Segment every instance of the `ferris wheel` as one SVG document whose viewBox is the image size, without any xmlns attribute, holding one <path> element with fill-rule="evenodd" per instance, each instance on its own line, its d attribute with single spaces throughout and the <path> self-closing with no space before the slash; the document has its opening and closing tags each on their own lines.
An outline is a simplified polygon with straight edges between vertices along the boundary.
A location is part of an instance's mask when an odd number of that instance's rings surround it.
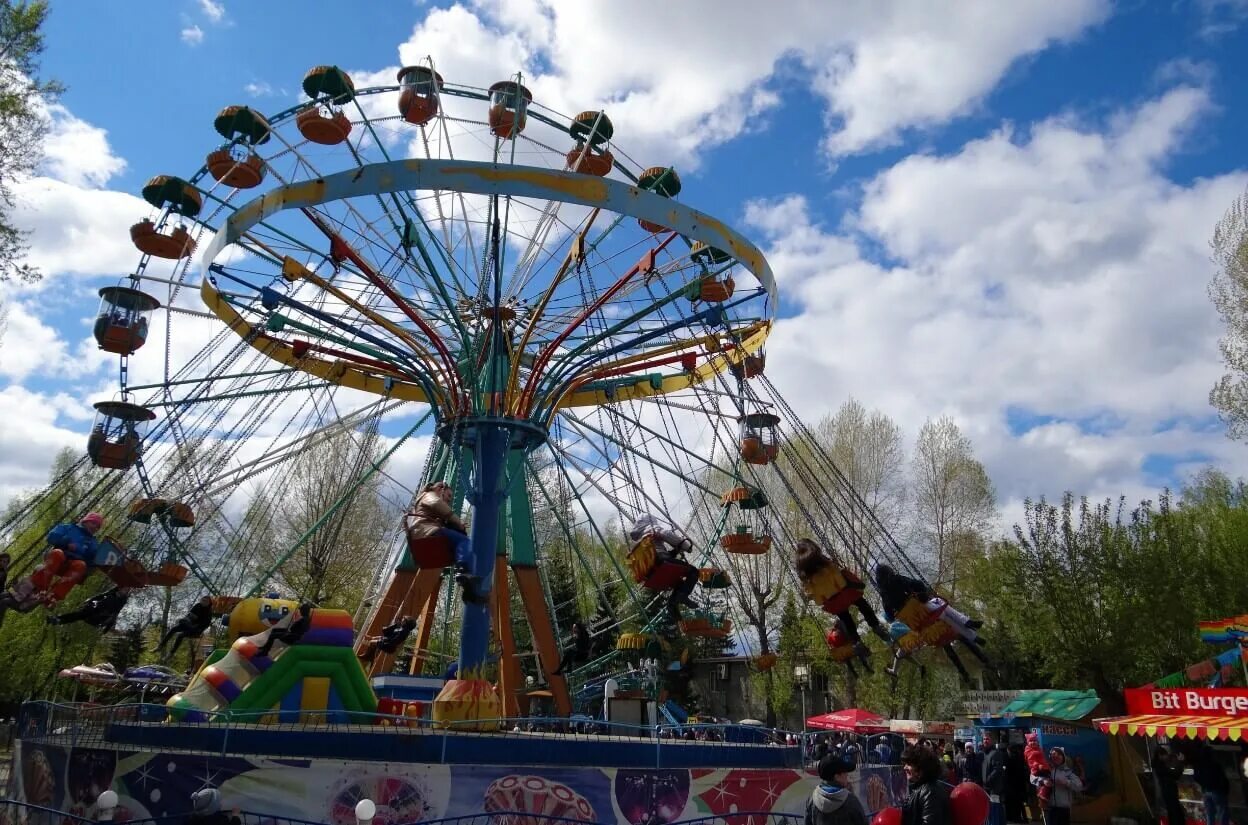
<svg viewBox="0 0 1248 825">
<path fill-rule="evenodd" d="M 140 258 L 132 274 L 103 289 L 93 332 L 101 348 L 119 356 L 117 397 L 98 403 L 86 460 L 111 471 L 64 509 L 82 510 L 106 494 L 133 501 L 128 517 L 143 527 L 145 559 L 129 572 L 149 584 L 196 583 L 214 596 L 262 593 L 291 548 L 267 567 L 254 562 L 247 525 L 231 513 L 231 497 L 340 433 L 385 444 L 379 459 L 341 468 L 345 479 L 361 484 L 422 435 L 432 436 L 421 479 L 400 492 L 411 496 L 426 482 L 445 479 L 472 512 L 473 571 L 494 595 L 488 604 L 439 604 L 451 558 L 438 542 L 404 542 L 396 524 L 394 563 L 377 572 L 377 591 L 362 639 L 403 613 L 420 617 L 417 652 L 427 650 L 436 612 L 459 625 L 458 692 L 442 699 L 461 718 L 498 718 L 515 709 L 493 707 L 479 675 L 495 656 L 505 704 L 520 676 L 509 611 L 514 587 L 560 713 L 571 709 L 549 594 L 541 569 L 543 548 L 559 537 L 573 550 L 579 577 L 627 593 L 622 606 L 607 603 L 624 652 L 642 647 L 663 621 L 657 606 L 668 583 L 660 560 L 621 552 L 605 525 L 655 513 L 695 537 L 704 604 L 680 617 L 679 632 L 708 638 L 749 637 L 767 653 L 769 629 L 729 594 L 792 576 L 791 543 L 804 535 L 841 549 L 860 570 L 884 560 L 903 570 L 916 570 L 767 377 L 765 346 L 779 303 L 776 281 L 761 251 L 730 226 L 677 200 L 683 184 L 674 168 L 635 162 L 617 145 L 611 118 L 596 109 L 569 116 L 542 107 L 518 75 L 483 90 L 446 81 L 429 61 L 401 69 L 393 85 L 359 90 L 337 66 L 316 66 L 303 78 L 304 103 L 268 116 L 246 106 L 226 106 L 212 121 L 219 143 L 189 176 L 155 175 L 141 191 L 151 210 L 130 228 Z M 351 484 L 313 529 L 350 500 Z M 798 502 L 777 512 L 770 502 Z"/>
</svg>

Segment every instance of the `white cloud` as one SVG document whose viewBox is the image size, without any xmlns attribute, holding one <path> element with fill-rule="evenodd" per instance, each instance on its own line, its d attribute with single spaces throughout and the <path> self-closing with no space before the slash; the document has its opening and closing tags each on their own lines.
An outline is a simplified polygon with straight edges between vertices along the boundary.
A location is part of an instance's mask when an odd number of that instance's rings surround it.
<svg viewBox="0 0 1248 825">
<path fill-rule="evenodd" d="M 34 178 L 15 185 L 17 205 L 14 215 L 17 226 L 31 231 L 29 257 L 31 263 L 43 270 L 46 276 L 43 287 L 58 274 L 117 275 L 128 274 L 138 259 L 138 253 L 129 238 L 129 227 L 151 211 L 145 202 L 131 194 L 103 189 L 85 189 L 50 178 Z M 157 271 L 168 272 L 168 263 L 157 263 Z"/>
<path fill-rule="evenodd" d="M 180 31 L 180 37 L 183 42 L 191 46 L 196 46 L 202 43 L 204 36 L 203 30 L 197 25 L 191 25 L 184 28 Z"/>
<path fill-rule="evenodd" d="M 795 61 L 805 67 L 807 84 L 825 101 L 829 127 L 825 147 L 834 154 L 861 152 L 893 141 L 905 128 L 937 125 L 969 111 L 1019 59 L 1074 38 L 1108 14 L 1103 0 L 1057 0 L 1013 3 L 1007 15 L 993 2 L 970 2 L 934 9 L 924 4 L 903 4 L 886 13 L 867 0 L 840 5 L 834 15 L 814 0 L 783 0 L 770 5 L 765 15 L 748 6 L 720 5 L 710 17 L 703 5 L 662 3 L 656 0 L 606 8 L 566 0 L 480 1 L 432 10 L 398 49 L 405 66 L 431 55 L 447 81 L 485 87 L 522 69 L 539 103 L 568 114 L 603 105 L 616 123 L 621 146 L 644 163 L 696 164 L 698 151 L 736 137 L 781 100 L 770 85 L 778 68 Z"/>
<path fill-rule="evenodd" d="M 49 108 L 50 128 L 43 145 L 45 170 L 54 178 L 74 186 L 87 187 L 101 187 L 115 175 L 121 173 L 126 167 L 125 160 L 113 154 L 107 139 L 107 131 L 75 117 L 64 106 L 54 105 Z"/>
<path fill-rule="evenodd" d="M 912 434 L 928 418 L 951 413 L 973 439 L 1006 500 L 1071 489 L 1108 494 L 1147 490 L 1142 463 L 1147 454 L 1205 455 L 1234 473 L 1248 472 L 1248 460 L 1209 421 L 1207 391 L 1220 371 L 1217 320 L 1205 292 L 1211 272 L 1206 245 L 1210 228 L 1234 196 L 1243 191 L 1246 175 L 1237 173 L 1177 186 L 1161 171 L 1210 104 L 1202 89 L 1180 86 L 1096 128 L 1057 117 L 1024 132 L 1006 127 L 947 156 L 910 156 L 867 182 L 857 209 L 841 228 L 820 227 L 801 197 L 751 205 L 745 217 L 770 241 L 769 259 L 781 278 L 785 303 L 797 315 L 779 322 L 770 350 L 771 376 L 808 418 L 831 411 L 849 394 L 889 412 Z M 1058 419 L 1019 436 L 1007 424 L 1010 410 Z"/>
<path fill-rule="evenodd" d="M 266 97 L 272 95 L 274 91 L 272 86 L 268 83 L 264 81 L 253 81 L 248 83 L 244 86 L 244 90 L 250 97 Z"/>
<path fill-rule="evenodd" d="M 224 20 L 226 12 L 224 6 L 220 3 L 213 0 L 199 0 L 199 6 L 201 11 L 208 21 L 214 25 L 221 24 Z"/>
</svg>

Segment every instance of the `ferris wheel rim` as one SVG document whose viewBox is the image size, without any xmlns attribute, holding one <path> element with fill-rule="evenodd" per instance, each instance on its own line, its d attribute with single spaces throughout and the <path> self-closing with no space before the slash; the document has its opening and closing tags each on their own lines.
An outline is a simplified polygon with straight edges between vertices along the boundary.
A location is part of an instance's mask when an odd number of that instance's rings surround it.
<svg viewBox="0 0 1248 825">
<path fill-rule="evenodd" d="M 341 362 L 296 353 L 291 345 L 261 333 L 224 299 L 211 272 L 216 258 L 231 244 L 242 239 L 249 228 L 286 209 L 309 208 L 354 197 L 375 196 L 404 191 L 428 191 L 493 196 L 511 196 L 576 204 L 653 222 L 697 242 L 727 251 L 759 281 L 773 317 L 778 307 L 778 288 L 769 263 L 756 245 L 722 221 L 679 202 L 619 181 L 537 167 L 442 159 L 407 159 L 366 165 L 325 176 L 281 185 L 236 208 L 219 228 L 201 256 L 201 299 L 213 314 L 267 357 L 347 387 L 403 400 L 431 402 L 428 389 L 412 382 L 387 379 Z M 762 347 L 771 329 L 771 319 L 764 319 L 743 330 L 739 346 L 717 354 L 691 373 L 666 376 L 659 387 L 623 387 L 611 397 L 600 390 L 577 390 L 561 400 L 558 407 L 599 405 L 629 398 L 672 392 L 692 386 L 725 371 Z M 723 314 L 718 306 L 705 312 Z"/>
</svg>

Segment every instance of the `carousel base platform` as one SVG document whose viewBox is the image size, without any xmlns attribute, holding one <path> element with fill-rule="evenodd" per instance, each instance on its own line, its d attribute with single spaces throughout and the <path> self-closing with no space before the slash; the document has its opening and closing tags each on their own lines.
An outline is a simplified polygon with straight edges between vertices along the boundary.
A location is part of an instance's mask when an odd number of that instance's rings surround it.
<svg viewBox="0 0 1248 825">
<path fill-rule="evenodd" d="M 817 779 L 801 767 L 657 766 L 616 767 L 603 761 L 631 761 L 634 757 L 610 759 L 614 750 L 626 754 L 640 743 L 585 742 L 575 749 L 584 761 L 575 766 L 562 757 L 557 764 L 523 764 L 513 758 L 524 735 L 503 737 L 484 734 L 403 734 L 393 730 L 371 734 L 354 730 L 250 731 L 229 727 L 230 742 L 212 741 L 225 748 L 211 753 L 196 748 L 209 740 L 189 741 L 180 726 L 166 726 L 169 745 L 95 741 L 85 744 L 65 735 L 32 736 L 14 741 L 8 798 L 93 819 L 95 798 L 110 787 L 121 799 L 115 822 L 186 815 L 192 793 L 208 786 L 219 788 L 225 807 L 262 812 L 269 817 L 339 825 L 355 825 L 354 804 L 367 797 L 378 805 L 378 823 L 406 823 L 503 811 L 528 813 L 535 823 L 550 817 L 626 825 L 759 813 L 758 823 L 780 821 L 765 814 L 802 814 Z M 862 788 L 888 804 L 890 770 L 862 768 Z M 685 749 L 682 743 L 663 744 L 664 756 L 688 763 L 707 748 Z M 118 739 L 152 738 L 153 731 L 131 724 L 115 731 Z M 475 765 L 452 761 L 450 757 L 467 751 L 481 758 Z M 271 753 L 248 753 L 232 747 L 236 739 Z M 446 759 L 428 758 L 431 747 L 446 746 Z M 570 736 L 547 750 L 571 749 L 575 744 Z M 345 757 L 361 749 L 370 751 L 368 759 Z M 272 754 L 274 750 L 303 750 L 306 755 Z"/>
</svg>

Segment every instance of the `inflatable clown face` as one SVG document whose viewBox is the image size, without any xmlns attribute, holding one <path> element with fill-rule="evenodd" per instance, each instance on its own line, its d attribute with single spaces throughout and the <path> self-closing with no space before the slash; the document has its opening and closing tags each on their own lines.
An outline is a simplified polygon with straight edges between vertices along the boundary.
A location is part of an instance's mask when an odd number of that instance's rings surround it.
<svg viewBox="0 0 1248 825">
<path fill-rule="evenodd" d="M 245 599 L 239 602 L 230 613 L 228 622 L 229 638 L 232 641 L 242 636 L 251 636 L 272 628 L 288 615 L 298 609 L 298 603 L 294 600 L 278 598 L 272 594 L 267 597 L 258 597 Z"/>
</svg>

